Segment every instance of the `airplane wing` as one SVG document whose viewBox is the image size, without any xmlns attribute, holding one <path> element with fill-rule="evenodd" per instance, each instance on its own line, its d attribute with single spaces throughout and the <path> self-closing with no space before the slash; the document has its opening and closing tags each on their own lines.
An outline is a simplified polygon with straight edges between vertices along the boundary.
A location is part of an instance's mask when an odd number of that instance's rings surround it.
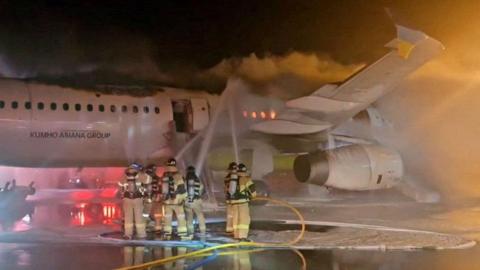
<svg viewBox="0 0 480 270">
<path fill-rule="evenodd" d="M 340 85 L 329 84 L 320 88 L 311 95 L 287 101 L 285 110 L 279 114 L 277 119 L 260 122 L 252 126 L 252 130 L 268 134 L 285 135 L 291 135 L 312 134 L 327 130 L 349 119 L 394 88 L 399 83 L 425 63 L 439 54 L 444 48 L 440 42 L 419 31 L 396 25 L 397 37 L 384 46 L 393 49 L 380 59 L 363 69 Z"/>
</svg>

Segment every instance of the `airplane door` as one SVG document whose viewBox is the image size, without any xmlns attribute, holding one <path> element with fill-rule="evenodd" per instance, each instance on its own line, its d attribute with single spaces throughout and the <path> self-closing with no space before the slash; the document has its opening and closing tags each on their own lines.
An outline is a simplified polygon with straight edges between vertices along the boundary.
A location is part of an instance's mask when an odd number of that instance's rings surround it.
<svg viewBox="0 0 480 270">
<path fill-rule="evenodd" d="M 193 116 L 193 124 L 192 128 L 193 132 L 197 132 L 201 130 L 207 126 L 209 122 L 209 107 L 207 101 L 207 100 L 199 98 L 193 98 L 189 101 L 191 101 L 192 112 Z"/>
<path fill-rule="evenodd" d="M 177 132 L 184 133 L 189 133 L 191 132 L 192 122 L 192 110 L 191 103 L 187 100 L 182 99 L 182 100 L 172 100 L 173 116 L 174 120 L 176 129 Z"/>
<path fill-rule="evenodd" d="M 209 121 L 209 109 L 207 100 L 199 98 L 192 98 L 189 100 L 184 99 L 180 100 L 173 100 L 172 102 L 173 114 L 177 132 L 188 133 L 192 133 L 197 132 L 201 130 L 207 126 Z"/>
</svg>

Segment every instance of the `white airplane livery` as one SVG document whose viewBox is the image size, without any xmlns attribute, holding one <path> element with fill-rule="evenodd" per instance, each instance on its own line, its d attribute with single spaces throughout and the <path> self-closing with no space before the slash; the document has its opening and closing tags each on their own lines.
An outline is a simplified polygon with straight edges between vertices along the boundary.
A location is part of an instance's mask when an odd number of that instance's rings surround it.
<svg viewBox="0 0 480 270">
<path fill-rule="evenodd" d="M 210 111 L 218 98 L 203 92 L 186 91 L 166 88 L 153 96 L 143 97 L 134 97 L 122 95 L 109 95 L 54 86 L 5 79 L 0 81 L 0 126 L 2 130 L 0 148 L 0 163 L 3 165 L 29 167 L 92 167 L 123 166 L 134 161 L 158 161 L 172 155 L 173 136 L 176 131 L 195 133 L 202 129 L 208 124 Z"/>
<path fill-rule="evenodd" d="M 197 134 L 208 126 L 219 103 L 219 96 L 203 92 L 164 88 L 153 96 L 135 97 L 120 95 L 110 95 L 8 79 L 0 80 L 0 165 L 31 167 L 101 167 L 124 166 L 133 161 L 158 162 L 174 155 L 179 148 L 174 139 L 177 133 Z M 243 117 L 253 116 L 249 127 L 252 133 L 263 134 L 255 137 L 274 150 L 266 155 L 263 147 L 254 147 L 253 152 L 262 152 L 252 163 L 252 171 L 261 172 L 253 177 L 257 178 L 273 170 L 273 153 L 297 153 L 293 168 L 298 181 L 350 190 L 367 190 L 388 188 L 397 184 L 403 176 L 402 159 L 396 151 L 372 141 L 367 141 L 342 131 L 339 126 L 361 114 L 368 115 L 373 123 L 378 116 L 369 106 L 394 88 L 401 81 L 443 50 L 443 44 L 419 31 L 397 26 L 398 37 L 385 46 L 393 49 L 379 60 L 355 74 L 340 85 L 325 85 L 310 95 L 285 102 L 280 112 L 257 111 L 246 103 L 243 109 Z M 298 142 L 307 142 L 315 147 L 307 149 L 294 149 Z M 237 80 L 229 80 L 227 87 Z M 254 167 L 262 167 L 259 171 Z"/>
</svg>

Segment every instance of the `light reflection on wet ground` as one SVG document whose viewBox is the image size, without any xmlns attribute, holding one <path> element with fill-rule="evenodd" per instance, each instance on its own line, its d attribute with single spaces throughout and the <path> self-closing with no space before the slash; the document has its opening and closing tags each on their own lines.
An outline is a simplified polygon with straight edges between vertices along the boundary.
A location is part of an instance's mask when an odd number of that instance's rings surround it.
<svg viewBox="0 0 480 270">
<path fill-rule="evenodd" d="M 0 269 L 10 270 L 31 269 L 112 269 L 116 267 L 131 265 L 145 262 L 191 251 L 191 249 L 181 248 L 149 247 L 129 247 L 105 245 L 65 244 L 12 244 L 0 243 Z M 302 251 L 306 258 L 308 269 L 326 269 L 330 270 L 353 269 L 380 269 L 384 270 L 411 269 L 437 269 L 441 270 L 460 269 L 480 269 L 480 247 L 464 250 L 435 251 L 431 250 L 417 251 L 363 251 L 341 250 Z M 75 234 L 84 229 L 104 231 L 120 229 L 118 219 L 121 215 L 121 210 L 114 201 L 110 200 L 87 204 L 82 200 L 76 200 L 67 204 L 40 203 L 36 205 L 33 219 L 31 223 L 21 221 L 16 223 L 15 230 L 27 230 L 31 227 L 53 229 L 61 227 L 71 228 L 71 233 Z M 300 260 L 296 254 L 288 250 L 268 250 L 262 252 L 244 253 L 228 256 L 220 256 L 209 261 L 204 258 L 181 261 L 152 269 L 236 269 L 240 270 L 261 269 L 300 269 Z M 327 214 L 326 209 L 323 209 L 324 218 Z M 341 209 L 334 207 L 334 212 Z M 348 216 L 348 212 L 344 212 L 344 216 Z"/>
<path fill-rule="evenodd" d="M 0 261 L 1 269 L 11 270 L 50 269 L 70 269 L 74 270 L 95 269 L 113 269 L 117 267 L 131 265 L 180 254 L 191 251 L 191 249 L 183 248 L 137 247 L 67 245 L 31 245 L 1 244 L 0 249 Z M 449 270 L 454 269 L 471 270 L 480 268 L 479 248 L 475 248 L 467 250 L 445 251 L 384 252 L 378 251 L 339 251 L 305 251 L 301 252 L 306 256 L 308 269 L 323 269 L 327 270 L 350 269 L 371 269 L 386 270 L 409 269 L 413 270 L 428 269 Z M 203 258 L 190 259 L 152 268 L 165 270 L 174 269 L 235 269 L 240 270 L 263 269 L 300 269 L 300 260 L 294 252 L 287 250 L 268 250 L 263 252 L 243 253 L 226 256 L 219 256 L 210 261 Z"/>
</svg>

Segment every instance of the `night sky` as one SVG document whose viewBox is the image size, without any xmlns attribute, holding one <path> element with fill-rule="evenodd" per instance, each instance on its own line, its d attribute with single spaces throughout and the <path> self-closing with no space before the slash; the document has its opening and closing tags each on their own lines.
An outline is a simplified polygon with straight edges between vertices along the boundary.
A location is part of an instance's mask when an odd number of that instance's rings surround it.
<svg viewBox="0 0 480 270">
<path fill-rule="evenodd" d="M 75 79 L 83 82 L 128 84 L 140 79 L 156 84 L 163 83 L 185 87 L 202 87 L 209 84 L 199 83 L 198 73 L 213 67 L 225 59 L 241 59 L 254 53 L 258 58 L 281 57 L 295 52 L 327 56 L 329 60 L 342 65 L 369 63 L 385 53 L 383 45 L 395 36 L 394 25 L 383 8 L 389 7 L 401 23 L 418 28 L 441 40 L 448 46 L 465 37 L 464 33 L 478 24 L 475 10 L 479 10 L 478 1 L 347 1 L 152 1 L 148 4 L 137 1 L 41 1 L 2 1 L 0 5 L 0 73 L 5 76 L 49 80 Z"/>
</svg>

